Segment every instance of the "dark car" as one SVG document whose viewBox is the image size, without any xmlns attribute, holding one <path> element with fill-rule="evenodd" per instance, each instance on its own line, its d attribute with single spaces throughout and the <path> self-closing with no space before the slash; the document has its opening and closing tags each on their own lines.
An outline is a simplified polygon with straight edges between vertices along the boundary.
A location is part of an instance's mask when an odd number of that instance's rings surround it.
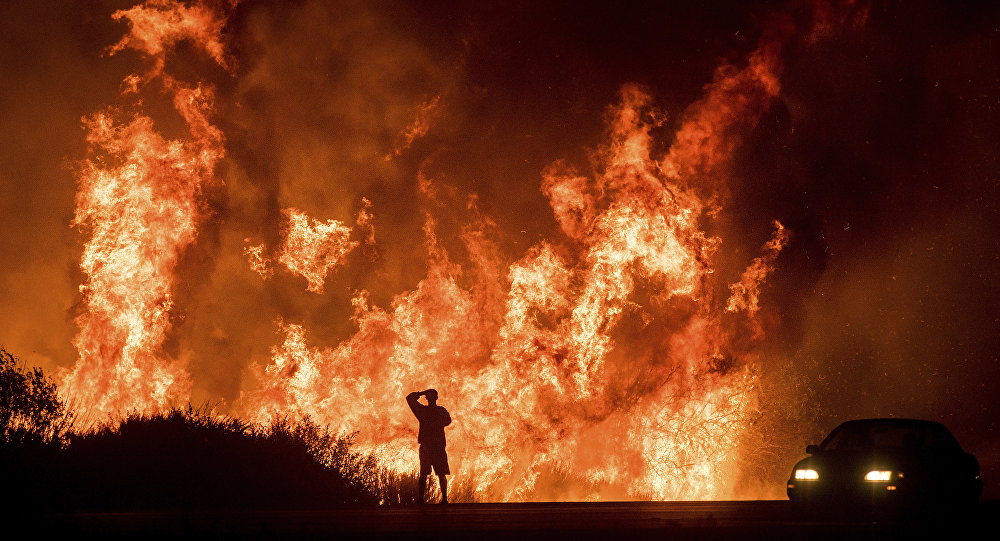
<svg viewBox="0 0 1000 541">
<path fill-rule="evenodd" d="M 940 423 L 920 420 L 891 418 L 848 421 L 838 426 L 818 445 L 809 445 L 805 451 L 812 455 L 796 463 L 787 484 L 787 495 L 794 505 L 803 511 L 894 510 L 923 509 L 927 506 L 973 507 L 982 493 L 979 464 L 975 456 L 964 451 L 951 433 Z"/>
</svg>

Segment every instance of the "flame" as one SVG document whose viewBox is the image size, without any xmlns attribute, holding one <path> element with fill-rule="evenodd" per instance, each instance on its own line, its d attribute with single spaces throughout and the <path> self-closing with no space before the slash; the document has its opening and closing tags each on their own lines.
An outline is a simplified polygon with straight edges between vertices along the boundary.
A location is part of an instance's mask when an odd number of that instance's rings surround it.
<svg viewBox="0 0 1000 541">
<path fill-rule="evenodd" d="M 342 431 L 362 430 L 357 441 L 394 470 L 416 471 L 416 423 L 402 398 L 413 389 L 436 387 L 455 421 L 447 435 L 456 484 L 483 500 L 640 498 L 693 499 L 731 497 L 756 403 L 757 375 L 753 351 L 765 332 L 758 320 L 762 286 L 789 237 L 782 224 L 735 284 L 719 284 L 716 255 L 724 241 L 705 227 L 723 208 L 726 167 L 732 151 L 780 89 L 780 50 L 791 29 L 781 26 L 764 37 L 743 68 L 720 66 L 704 97 L 686 110 L 668 152 L 655 155 L 653 133 L 667 122 L 643 88 L 625 84 L 618 104 L 610 109 L 606 143 L 593 152 L 592 171 L 585 173 L 564 159 L 543 169 L 540 187 L 563 234 L 539 241 L 507 266 L 493 241 L 491 220 L 478 212 L 474 194 L 466 199 L 466 211 L 474 217 L 459 234 L 466 258 L 457 263 L 441 241 L 436 215 L 428 210 L 423 227 L 426 275 L 413 289 L 396 294 L 387 309 L 371 303 L 369 291 L 356 291 L 351 301 L 357 332 L 333 347 L 313 347 L 303 323 L 276 319 L 280 339 L 267 364 L 254 366 L 255 388 L 245 393 L 239 407 L 250 420 L 265 423 L 275 416 L 308 417 Z M 154 83 L 171 93 L 189 132 L 182 140 L 160 136 L 149 117 L 109 109 L 84 119 L 93 155 L 82 167 L 74 224 L 90 232 L 81 263 L 86 279 L 76 344 L 81 357 L 63 382 L 63 392 L 77 409 L 107 416 L 130 410 L 153 411 L 189 397 L 190 379 L 183 367 L 160 352 L 169 328 L 175 270 L 181 253 L 197 238 L 202 188 L 215 181 L 214 168 L 223 156 L 223 135 L 211 122 L 212 87 L 180 83 L 166 72 L 165 52 L 180 40 L 190 41 L 222 67 L 228 68 L 221 33 L 225 22 L 216 10 L 165 0 L 153 0 L 113 16 L 130 22 L 130 32 L 110 52 L 134 49 L 153 63 L 147 74 L 129 76 L 122 86 L 127 97 Z M 245 240 L 249 266 L 267 279 L 276 261 L 306 280 L 308 292 L 322 294 L 332 271 L 361 243 L 375 245 L 374 208 L 365 198 L 353 228 L 337 220 L 320 221 L 293 207 L 283 209 L 282 241 L 270 258 L 265 245 Z M 414 123 L 403 132 L 394 152 L 397 156 L 428 132 L 441 96 L 421 105 Z M 457 193 L 419 171 L 417 188 L 433 209 L 452 203 Z"/>
<path fill-rule="evenodd" d="M 157 83 L 173 95 L 173 105 L 187 126 L 188 134 L 184 139 L 169 140 L 158 134 L 150 117 L 108 108 L 83 119 L 92 155 L 81 167 L 73 224 L 89 233 L 80 264 L 87 279 L 81 288 L 85 310 L 77 319 L 80 330 L 74 341 L 80 357 L 74 367 L 65 375 L 61 388 L 67 401 L 84 417 L 98 418 L 134 410 L 150 412 L 187 399 L 191 382 L 183 366 L 163 357 L 159 350 L 170 327 L 174 273 L 182 251 L 195 240 L 200 211 L 199 200 L 203 186 L 214 181 L 214 167 L 223 156 L 223 134 L 208 120 L 213 106 L 213 88 L 198 84 L 189 87 L 164 73 L 165 47 L 182 39 L 190 39 L 223 66 L 221 37 L 222 17 L 201 7 L 188 8 L 178 2 L 157 0 L 113 15 L 130 23 L 130 32 L 111 50 L 111 54 L 134 48 L 154 64 L 147 75 L 129 75 L 123 85 L 125 95 L 136 93 L 141 85 Z"/>
<path fill-rule="evenodd" d="M 356 230 L 337 220 L 322 221 L 308 217 L 305 213 L 294 208 L 283 209 L 282 214 L 286 219 L 282 236 L 283 240 L 276 260 L 291 272 L 306 278 L 308 291 L 322 295 L 328 273 L 343 263 L 346 256 L 363 242 L 368 245 L 375 244 L 373 216 L 371 212 L 371 202 L 364 197 L 356 219 Z M 251 268 L 265 280 L 274 275 L 273 259 L 265 255 L 266 244 L 250 244 L 251 239 L 246 238 L 244 252 Z M 363 236 L 363 241 L 350 240 L 352 235 Z"/>
<path fill-rule="evenodd" d="M 418 106 L 414 121 L 401 134 L 392 154 L 385 156 L 385 161 L 390 161 L 393 156 L 398 156 L 411 147 L 414 141 L 426 135 L 430 128 L 434 117 L 437 113 L 441 95 L 438 95 L 433 98 L 422 103 Z"/>
<path fill-rule="evenodd" d="M 119 10 L 111 15 L 114 20 L 126 19 L 130 25 L 129 33 L 109 50 L 112 55 L 127 49 L 133 49 L 142 53 L 154 60 L 154 66 L 158 72 L 163 69 L 166 51 L 176 43 L 182 40 L 187 40 L 201 48 L 217 63 L 223 67 L 227 66 L 222 39 L 222 29 L 226 20 L 216 11 L 199 4 L 189 7 L 175 0 L 147 0 L 144 4 L 125 10 Z"/>
<path fill-rule="evenodd" d="M 728 300 L 726 310 L 732 312 L 739 310 L 745 310 L 752 316 L 759 311 L 759 287 L 773 268 L 774 262 L 780 252 L 787 244 L 789 240 L 789 235 L 781 223 L 774 221 L 775 231 L 772 237 L 763 247 L 763 255 L 755 258 L 753 262 L 743 273 L 739 282 L 730 285 L 729 288 L 732 294 Z"/>
<path fill-rule="evenodd" d="M 351 228 L 336 220 L 324 222 L 314 219 L 310 220 L 304 213 L 294 208 L 289 208 L 282 211 L 288 222 L 281 253 L 278 260 L 286 266 L 289 270 L 306 278 L 308 282 L 308 290 L 315 293 L 322 293 L 325 279 L 329 271 L 342 262 L 344 257 L 357 246 L 357 242 L 350 241 Z"/>
<path fill-rule="evenodd" d="M 462 238 L 472 259 L 468 268 L 454 263 L 437 240 L 436 222 L 429 214 L 424 228 L 428 273 L 415 289 L 395 296 L 390 311 L 368 305 L 368 292 L 360 291 L 353 300 L 358 332 L 334 348 L 310 348 L 304 327 L 278 320 L 285 341 L 273 349 L 272 363 L 257 369 L 259 389 L 243 397 L 249 416 L 263 423 L 275 414 L 309 417 L 345 430 L 361 429 L 361 444 L 380 455 L 388 466 L 410 472 L 416 467 L 415 424 L 401 399 L 410 388 L 436 387 L 455 420 L 448 437 L 456 475 L 479 499 L 524 500 L 545 497 L 540 478 L 569 471 L 579 487 L 569 498 L 717 498 L 731 495 L 742 435 L 747 428 L 756 379 L 746 341 L 730 339 L 723 306 L 712 300 L 713 257 L 721 242 L 697 227 L 708 207 L 693 190 L 671 180 L 679 170 L 710 174 L 724 159 L 710 155 L 724 145 L 720 137 L 705 135 L 708 145 L 680 137 L 662 162 L 650 156 L 651 130 L 662 121 L 645 92 L 629 84 L 611 117 L 608 144 L 599 151 L 603 169 L 589 179 L 561 160 L 545 169 L 542 187 L 570 243 L 570 256 L 550 241 L 539 242 L 504 272 L 496 264 L 484 223 L 467 228 Z M 712 96 L 698 105 L 680 132 L 730 127 L 746 108 L 725 108 Z M 745 274 L 739 292 L 752 299 L 784 240 L 775 240 Z M 759 62 L 732 76 L 763 96 L 773 91 L 773 79 L 761 76 Z M 421 192 L 430 198 L 439 197 L 432 180 L 420 175 Z M 636 349 L 619 337 L 640 336 L 654 347 Z M 460 286 L 471 274 L 474 286 Z"/>
<path fill-rule="evenodd" d="M 251 269 L 265 279 L 270 278 L 274 272 L 269 259 L 264 255 L 266 247 L 263 243 L 254 245 L 250 245 L 251 239 L 247 238 L 243 240 L 246 244 L 244 251 L 244 255 L 246 255 Z"/>
</svg>

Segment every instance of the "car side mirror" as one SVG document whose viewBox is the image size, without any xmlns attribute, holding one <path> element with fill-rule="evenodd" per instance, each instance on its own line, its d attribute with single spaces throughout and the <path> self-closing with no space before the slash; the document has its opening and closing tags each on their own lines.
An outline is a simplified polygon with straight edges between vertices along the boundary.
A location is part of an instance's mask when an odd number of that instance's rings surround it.
<svg viewBox="0 0 1000 541">
<path fill-rule="evenodd" d="M 815 454 L 819 453 L 820 450 L 818 445 L 812 444 L 811 445 L 807 445 L 805 452 L 809 454 Z"/>
</svg>

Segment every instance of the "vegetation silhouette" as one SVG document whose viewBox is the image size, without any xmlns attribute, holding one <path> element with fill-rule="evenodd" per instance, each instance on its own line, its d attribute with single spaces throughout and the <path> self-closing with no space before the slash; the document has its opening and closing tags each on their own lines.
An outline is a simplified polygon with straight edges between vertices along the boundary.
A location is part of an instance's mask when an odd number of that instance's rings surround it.
<svg viewBox="0 0 1000 541">
<path fill-rule="evenodd" d="M 240 419 L 216 415 L 208 408 L 183 407 L 152 415 L 134 413 L 82 433 L 72 432 L 72 415 L 58 397 L 57 388 L 38 368 L 24 369 L 15 357 L 0 347 L 0 420 L 4 436 L 0 444 L 0 473 L 7 487 L 2 496 L 5 509 L 28 509 L 36 511 L 107 511 L 245 509 L 313 509 L 352 505 L 403 505 L 417 502 L 415 475 L 400 475 L 379 466 L 376 457 L 353 450 L 354 434 L 335 434 L 309 420 L 277 419 L 267 426 L 254 425 Z"/>
<path fill-rule="evenodd" d="M 72 417 L 59 398 L 56 385 L 37 367 L 28 369 L 15 357 L 0 345 L 0 425 L 3 445 L 45 445 L 62 443 L 72 424 Z"/>
<path fill-rule="evenodd" d="M 59 479 L 55 466 L 62 454 L 73 419 L 59 399 L 56 385 L 37 367 L 28 369 L 14 356 L 0 346 L 0 476 L 6 489 L 0 492 L 0 503 L 3 509 L 15 509 L 27 505 L 38 505 L 57 497 L 54 488 Z"/>
</svg>

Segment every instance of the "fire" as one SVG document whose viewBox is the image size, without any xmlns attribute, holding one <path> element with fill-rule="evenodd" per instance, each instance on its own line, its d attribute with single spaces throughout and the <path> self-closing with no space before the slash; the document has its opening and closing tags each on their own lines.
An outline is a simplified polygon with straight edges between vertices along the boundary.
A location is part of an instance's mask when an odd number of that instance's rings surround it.
<svg viewBox="0 0 1000 541">
<path fill-rule="evenodd" d="M 415 468 L 414 424 L 400 397 L 410 388 L 437 387 L 456 420 L 449 439 L 459 478 L 480 499 L 521 500 L 542 497 L 541 477 L 569 471 L 579 486 L 569 498 L 714 498 L 730 496 L 743 432 L 747 428 L 756 377 L 747 351 L 728 339 L 730 329 L 721 317 L 727 307 L 712 299 L 713 257 L 721 242 L 697 227 L 708 208 L 693 189 L 671 180 L 676 171 L 695 169 L 707 175 L 722 158 L 700 155 L 717 151 L 718 144 L 691 144 L 691 138 L 680 138 L 662 162 L 650 156 L 651 130 L 657 121 L 649 94 L 627 85 L 610 121 L 609 142 L 600 152 L 603 168 L 589 179 L 562 161 L 547 168 L 541 185 L 569 241 L 541 241 L 504 272 L 488 264 L 491 245 L 475 226 L 462 237 L 474 259 L 468 269 L 452 262 L 437 240 L 435 221 L 429 216 L 425 228 L 428 274 L 414 290 L 397 295 L 389 311 L 370 306 L 363 290 L 353 299 L 358 333 L 334 348 L 310 348 L 304 327 L 279 321 L 285 340 L 274 348 L 272 364 L 258 369 L 260 389 L 244 397 L 248 413 L 262 423 L 277 413 L 311 417 L 344 430 L 362 429 L 361 442 L 395 468 L 407 471 Z M 786 239 L 780 226 L 779 233 L 733 288 L 731 304 L 751 315 L 757 310 L 758 289 Z M 682 127 L 683 133 L 735 122 L 708 99 Z M 638 350 L 620 339 L 629 333 L 655 346 Z M 755 90 L 767 95 L 774 81 L 761 77 Z M 478 285 L 461 288 L 462 273 L 472 273 Z M 431 180 L 423 178 L 424 193 L 435 196 Z M 746 110 L 728 108 L 728 115 L 746 114 Z"/>
<path fill-rule="evenodd" d="M 437 112 L 441 96 L 439 95 L 431 99 L 426 101 L 419 106 L 415 118 L 411 124 L 401 135 L 397 144 L 393 150 L 392 154 L 385 157 L 386 161 L 392 160 L 393 156 L 398 156 L 406 150 L 418 139 L 426 135 L 430 128 L 433 118 Z"/>
<path fill-rule="evenodd" d="M 789 240 L 789 236 L 781 222 L 774 221 L 775 231 L 773 236 L 763 247 L 764 254 L 754 259 L 753 263 L 743 273 L 740 281 L 729 286 L 732 294 L 727 303 L 727 311 L 745 310 L 752 316 L 759 311 L 759 287 L 773 267 L 774 261 Z"/>
<path fill-rule="evenodd" d="M 716 256 L 724 240 L 705 227 L 723 210 L 725 165 L 744 128 L 753 124 L 779 90 L 780 52 L 788 28 L 766 34 L 743 68 L 721 67 L 703 98 L 686 110 L 669 150 L 657 156 L 652 133 L 667 122 L 647 91 L 625 84 L 618 104 L 609 110 L 606 143 L 593 152 L 592 170 L 584 172 L 562 159 L 544 169 L 540 186 L 562 231 L 533 245 L 507 266 L 490 236 L 491 220 L 477 211 L 475 194 L 467 196 L 467 211 L 475 217 L 459 236 L 469 257 L 459 262 L 443 247 L 436 215 L 428 210 L 422 235 L 427 273 L 412 290 L 397 293 L 387 308 L 372 304 L 370 291 L 357 290 L 351 300 L 357 332 L 333 347 L 313 347 L 304 323 L 275 319 L 281 337 L 266 365 L 255 365 L 256 387 L 244 394 L 236 412 L 263 424 L 275 416 L 307 417 L 341 431 L 359 431 L 358 443 L 398 471 L 416 471 L 415 423 L 402 398 L 409 390 L 436 387 L 455 421 L 447 434 L 456 484 L 482 500 L 639 498 L 692 499 L 731 497 L 755 404 L 757 380 L 753 350 L 765 332 L 756 318 L 761 302 L 760 289 L 790 236 L 777 221 L 774 236 L 735 284 L 719 283 Z M 223 134 L 211 121 L 213 91 L 207 84 L 185 85 L 166 73 L 165 52 L 180 39 L 192 42 L 223 68 L 228 67 L 221 34 L 225 21 L 216 11 L 169 0 L 153 0 L 113 16 L 130 22 L 130 33 L 110 51 L 134 50 L 153 62 L 149 72 L 126 79 L 125 96 L 135 95 L 144 85 L 158 85 L 174 96 L 174 106 L 189 128 L 185 138 L 170 140 L 157 133 L 151 118 L 108 109 L 85 119 L 93 154 L 82 167 L 74 224 L 90 233 L 82 258 L 84 313 L 79 317 L 78 360 L 62 388 L 73 406 L 102 417 L 130 410 L 154 411 L 189 397 L 190 378 L 184 368 L 160 352 L 169 329 L 177 258 L 197 239 L 202 188 L 215 181 L 215 167 L 223 157 Z M 282 240 L 270 256 L 265 245 L 246 240 L 248 264 L 266 280 L 278 262 L 306 281 L 305 290 L 322 295 L 332 273 L 360 244 L 376 245 L 375 209 L 364 199 L 354 227 L 337 220 L 320 221 L 293 207 L 283 208 Z M 396 156 L 428 132 L 441 96 L 424 103 L 394 148 Z M 420 171 L 418 180 L 422 196 L 431 201 L 454 193 Z"/>
<path fill-rule="evenodd" d="M 182 365 L 162 357 L 159 350 L 170 327 L 174 271 L 182 251 L 195 240 L 200 213 L 199 198 L 203 186 L 214 181 L 214 168 L 224 154 L 222 133 L 208 120 L 213 104 L 213 89 L 202 85 L 187 86 L 164 73 L 165 47 L 184 38 L 192 41 L 223 66 L 221 31 L 223 20 L 215 13 L 200 7 L 189 8 L 177 2 L 160 0 L 117 13 L 112 17 L 130 22 L 130 33 L 109 51 L 114 54 L 131 48 L 143 54 L 154 65 L 147 74 L 126 77 L 124 94 L 137 94 L 140 85 L 158 84 L 173 95 L 173 104 L 189 130 L 185 139 L 169 140 L 158 133 L 151 118 L 111 108 L 83 119 L 92 155 L 81 166 L 74 224 L 90 234 L 80 263 L 87 281 L 80 287 L 86 311 L 76 319 L 81 330 L 74 340 L 80 357 L 61 385 L 66 400 L 85 417 L 100 418 L 133 410 L 150 412 L 187 399 L 191 382 Z"/>
<path fill-rule="evenodd" d="M 362 243 L 370 245 L 375 244 L 373 220 L 370 201 L 363 199 L 363 204 L 357 215 L 355 230 L 339 220 L 320 221 L 295 208 L 284 208 L 281 214 L 286 220 L 283 230 L 283 240 L 276 257 L 278 263 L 282 264 L 291 272 L 307 279 L 307 291 L 321 294 L 328 274 L 343 263 L 345 257 Z M 250 244 L 251 239 L 247 238 L 244 253 L 252 270 L 265 279 L 274 275 L 274 259 L 265 255 L 266 244 Z M 363 236 L 362 240 L 351 240 L 352 236 Z"/>
<path fill-rule="evenodd" d="M 292 207 L 283 211 L 288 221 L 288 228 L 279 261 L 285 265 L 289 270 L 306 278 L 309 284 L 307 289 L 315 293 L 322 293 L 324 282 L 328 272 L 342 262 L 344 256 L 356 247 L 357 243 L 349 240 L 351 228 L 338 221 L 332 219 L 324 223 L 314 219 L 310 220 L 305 214 Z"/>
<path fill-rule="evenodd" d="M 154 66 L 158 71 L 162 70 L 167 49 L 182 40 L 189 40 L 201 48 L 219 65 L 225 67 L 227 63 L 222 42 L 222 29 L 226 21 L 218 12 L 202 5 L 187 6 L 175 0 L 147 0 L 144 4 L 112 14 L 114 20 L 126 19 L 130 25 L 130 32 L 109 50 L 111 54 L 131 49 L 141 52 L 154 60 Z"/>
</svg>

